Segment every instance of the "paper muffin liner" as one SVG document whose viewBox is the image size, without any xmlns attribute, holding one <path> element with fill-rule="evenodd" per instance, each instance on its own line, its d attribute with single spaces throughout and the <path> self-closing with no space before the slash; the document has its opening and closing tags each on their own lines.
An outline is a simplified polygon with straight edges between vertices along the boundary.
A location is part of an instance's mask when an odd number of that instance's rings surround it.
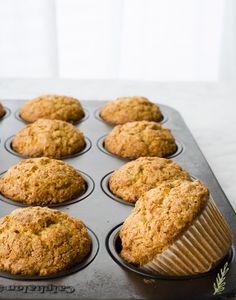
<svg viewBox="0 0 236 300">
<path fill-rule="evenodd" d="M 211 198 L 202 212 L 193 222 L 185 232 L 167 249 L 146 264 L 141 267 L 141 269 L 165 275 L 179 276 L 192 275 L 206 272 L 218 264 L 226 255 L 232 243 L 232 234 L 229 226 Z"/>
</svg>

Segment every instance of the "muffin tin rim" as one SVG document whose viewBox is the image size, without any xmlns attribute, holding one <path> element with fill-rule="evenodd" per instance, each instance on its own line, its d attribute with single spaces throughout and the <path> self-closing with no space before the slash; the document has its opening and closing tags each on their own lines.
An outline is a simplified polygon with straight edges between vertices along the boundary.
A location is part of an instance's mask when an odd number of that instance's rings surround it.
<svg viewBox="0 0 236 300">
<path fill-rule="evenodd" d="M 79 152 L 67 156 L 57 157 L 53 157 L 53 159 L 62 160 L 64 160 L 76 157 L 84 154 L 90 150 L 92 146 L 92 142 L 91 141 L 87 136 L 84 137 L 85 141 L 85 148 Z M 14 150 L 13 149 L 11 145 L 13 137 L 16 135 L 14 134 L 13 134 L 6 139 L 4 143 L 4 148 L 11 154 L 20 158 L 25 159 L 36 158 L 30 156 L 19 154 L 21 153 L 18 153 Z M 40 157 L 42 157 L 41 155 Z"/>
<path fill-rule="evenodd" d="M 33 206 L 33 207 L 37 206 L 44 207 L 54 208 L 66 206 L 82 201 L 89 197 L 93 192 L 95 188 L 95 183 L 91 176 L 90 176 L 86 173 L 80 170 L 76 169 L 82 176 L 86 183 L 86 186 L 87 188 L 85 192 L 79 196 L 70 200 L 65 201 L 63 202 L 51 204 L 44 204 L 46 205 L 38 204 L 28 204 L 12 200 L 12 199 L 5 197 L 0 191 L 0 201 L 3 201 L 8 204 L 24 208 L 25 207 Z M 1 173 L 0 174 L 0 179 L 7 171 L 7 170 Z"/>
</svg>

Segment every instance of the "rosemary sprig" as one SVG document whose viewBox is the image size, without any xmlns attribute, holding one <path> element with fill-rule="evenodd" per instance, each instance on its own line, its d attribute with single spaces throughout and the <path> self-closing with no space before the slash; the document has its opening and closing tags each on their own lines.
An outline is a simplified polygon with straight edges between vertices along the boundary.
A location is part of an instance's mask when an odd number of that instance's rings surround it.
<svg viewBox="0 0 236 300">
<path fill-rule="evenodd" d="M 224 290 L 226 285 L 226 275 L 229 270 L 228 263 L 229 262 L 226 262 L 223 268 L 221 268 L 219 273 L 217 274 L 216 281 L 213 285 L 214 291 L 213 295 L 217 295 L 221 294 Z"/>
</svg>

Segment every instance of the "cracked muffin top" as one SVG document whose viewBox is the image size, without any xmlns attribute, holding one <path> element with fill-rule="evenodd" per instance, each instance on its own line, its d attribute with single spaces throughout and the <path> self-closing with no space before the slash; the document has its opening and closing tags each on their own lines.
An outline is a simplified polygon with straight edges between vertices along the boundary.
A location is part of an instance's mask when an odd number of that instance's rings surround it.
<svg viewBox="0 0 236 300">
<path fill-rule="evenodd" d="M 149 190 L 158 186 L 165 181 L 176 180 L 176 179 L 191 180 L 190 175 L 177 164 L 171 160 L 162 158 L 154 157 L 142 157 L 130 162 L 129 162 L 124 165 L 119 169 L 113 172 L 109 179 L 109 188 L 113 194 L 117 196 L 126 201 L 135 203 L 140 197 L 143 194 Z"/>
<path fill-rule="evenodd" d="M 154 122 L 146 121 L 139 121 L 135 122 L 129 122 L 123 125 L 119 125 L 115 126 L 112 130 L 106 137 L 104 142 L 104 146 L 107 150 L 113 154 L 126 158 L 134 159 L 139 157 L 150 156 L 165 157 L 172 154 L 176 151 L 177 147 L 175 143 L 175 140 L 171 133 L 169 129 L 164 128 L 163 129 L 161 125 Z"/>
<path fill-rule="evenodd" d="M 147 98 L 139 96 L 133 96 L 131 97 L 122 97 L 118 98 L 114 101 L 109 102 L 101 109 L 100 113 L 100 117 L 107 122 L 113 124 L 123 124 L 128 122 L 137 121 L 141 121 L 145 120 L 150 121 L 162 121 L 162 116 L 161 111 L 157 105 L 149 101 Z"/>
<path fill-rule="evenodd" d="M 59 120 L 39 119 L 33 123 L 26 126 L 17 132 L 12 141 L 12 148 L 21 155 L 25 155 L 31 157 L 40 157 L 44 156 L 53 158 L 57 158 L 74 154 L 83 150 L 85 146 L 85 140 L 83 135 L 81 131 L 77 128 L 71 124 L 64 121 Z"/>
<path fill-rule="evenodd" d="M 158 187 L 150 190 L 143 195 L 137 202 L 131 214 L 125 221 L 120 232 L 120 236 L 122 243 L 122 247 L 121 256 L 128 262 L 141 266 L 152 260 L 155 256 L 161 253 L 171 245 L 178 237 L 182 232 L 190 226 L 192 222 L 201 212 L 206 205 L 209 198 L 209 193 L 207 188 L 198 180 L 193 182 L 180 180 L 165 182 Z"/>
<path fill-rule="evenodd" d="M 0 118 L 4 116 L 5 112 L 3 105 L 0 103 Z"/>
<path fill-rule="evenodd" d="M 41 118 L 63 120 L 63 121 L 74 122 L 78 121 L 84 117 L 84 112 L 79 100 L 72 97 L 55 95 L 46 95 L 44 96 L 38 97 L 27 102 L 21 107 L 20 112 L 20 117 L 24 120 L 28 122 L 33 122 Z"/>
<path fill-rule="evenodd" d="M 31 276 L 36 275 L 43 276 L 52 274 L 67 269 L 83 260 L 90 250 L 91 246 L 91 239 L 85 226 L 82 221 L 71 217 L 65 213 L 47 208 L 37 207 L 15 209 L 12 213 L 0 219 L 0 270 L 15 274 L 27 275 Z"/>
<path fill-rule="evenodd" d="M 19 163 L 11 167 L 0 179 L 0 192 L 6 197 L 14 201 L 31 205 L 47 205 L 61 203 L 75 198 L 84 193 L 86 188 L 86 184 L 79 172 L 65 162 L 44 157 L 40 158 L 21 160 Z"/>
</svg>

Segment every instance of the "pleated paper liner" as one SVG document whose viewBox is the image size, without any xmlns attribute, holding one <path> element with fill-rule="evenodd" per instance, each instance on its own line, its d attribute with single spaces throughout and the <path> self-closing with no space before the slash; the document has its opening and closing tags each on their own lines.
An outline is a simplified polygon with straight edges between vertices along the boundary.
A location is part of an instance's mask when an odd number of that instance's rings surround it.
<svg viewBox="0 0 236 300">
<path fill-rule="evenodd" d="M 151 261 L 141 267 L 141 269 L 165 275 L 178 276 L 194 275 L 207 272 L 219 263 L 227 253 L 232 243 L 232 234 L 229 226 L 220 212 L 212 199 L 210 199 L 201 214 L 197 217 L 186 231 L 167 249 L 162 253 L 158 255 Z"/>
</svg>

